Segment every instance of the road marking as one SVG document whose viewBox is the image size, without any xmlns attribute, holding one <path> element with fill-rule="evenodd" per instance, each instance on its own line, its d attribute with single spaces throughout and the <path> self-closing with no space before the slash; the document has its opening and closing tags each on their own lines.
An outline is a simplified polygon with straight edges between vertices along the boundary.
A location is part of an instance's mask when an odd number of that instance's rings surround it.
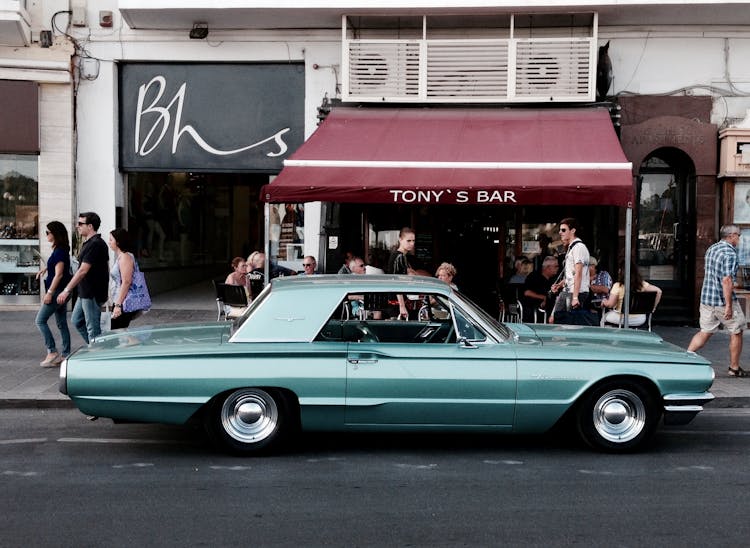
<svg viewBox="0 0 750 548">
<path fill-rule="evenodd" d="M 0 474 L 5 475 L 12 475 L 16 476 L 29 477 L 38 475 L 38 473 L 36 472 L 21 472 L 9 470 L 8 471 L 4 471 Z"/>
<path fill-rule="evenodd" d="M 155 465 L 152 463 L 134 463 L 130 464 L 118 465 L 114 465 L 111 467 L 117 469 L 130 468 L 139 468 L 152 467 Z"/>
<path fill-rule="evenodd" d="M 238 465 L 232 466 L 221 466 L 215 465 L 217 466 L 210 466 L 209 468 L 213 470 L 220 470 L 239 471 L 250 470 L 253 468 L 250 466 L 242 466 Z"/>
<path fill-rule="evenodd" d="M 0 445 L 24 444 L 27 443 L 43 443 L 49 440 L 46 438 L 28 438 L 26 439 L 20 439 L 0 440 Z"/>
<path fill-rule="evenodd" d="M 483 462 L 486 464 L 496 464 L 517 465 L 523 465 L 524 463 L 523 461 L 507 460 L 484 460 Z"/>
<path fill-rule="evenodd" d="M 610 471 L 597 471 L 593 470 L 579 469 L 578 472 L 582 474 L 595 475 L 614 475 L 614 472 Z"/>
<path fill-rule="evenodd" d="M 176 443 L 183 443 L 169 440 L 143 439 L 101 438 L 61 438 L 56 441 L 62 443 L 84 443 L 107 444 L 153 444 Z"/>
<path fill-rule="evenodd" d="M 684 430 L 662 430 L 660 434 L 690 435 L 699 435 L 710 436 L 714 437 L 718 435 L 739 436 L 746 436 L 750 435 L 750 430 L 740 431 L 726 431 L 722 430 L 708 431 Z"/>
<path fill-rule="evenodd" d="M 694 465 L 690 466 L 683 466 L 675 467 L 675 471 L 713 471 L 716 469 L 712 466 L 698 465 Z"/>
<path fill-rule="evenodd" d="M 306 459 L 306 462 L 312 463 L 323 462 L 332 462 L 344 460 L 346 459 L 339 457 L 327 457 L 325 458 L 310 458 Z"/>
<path fill-rule="evenodd" d="M 394 465 L 398 468 L 415 469 L 421 470 L 426 469 L 436 469 L 438 465 L 436 464 L 431 464 L 423 465 L 411 464 L 399 463 Z"/>
</svg>

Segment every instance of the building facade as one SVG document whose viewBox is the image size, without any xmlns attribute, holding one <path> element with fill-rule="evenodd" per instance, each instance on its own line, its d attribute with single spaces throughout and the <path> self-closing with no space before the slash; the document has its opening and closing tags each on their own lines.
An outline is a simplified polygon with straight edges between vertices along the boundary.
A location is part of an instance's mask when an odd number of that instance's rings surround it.
<svg viewBox="0 0 750 548">
<path fill-rule="evenodd" d="M 103 217 L 103 232 L 125 225 L 136 237 L 141 262 L 156 290 L 227 271 L 230 259 L 267 245 L 262 188 L 273 181 L 300 145 L 311 137 L 331 104 L 360 108 L 447 109 L 607 109 L 627 160 L 632 164 L 634 252 L 643 276 L 666 290 L 661 312 L 676 319 L 695 318 L 704 250 L 716 239 L 721 223 L 737 221 L 750 226 L 734 196 L 749 184 L 744 170 L 719 172 L 721 149 L 720 132 L 742 126 L 750 101 L 750 69 L 743 61 L 750 44 L 750 2 L 689 2 L 690 10 L 671 2 L 604 1 L 593 3 L 527 2 L 416 2 L 404 7 L 389 1 L 325 3 L 208 1 L 174 2 L 154 0 L 74 0 L 18 3 L 18 18 L 3 11 L 0 37 L 26 16 L 30 19 L 28 36 L 21 46 L 3 47 L 4 71 L 21 57 L 67 55 L 68 81 L 53 84 L 68 92 L 70 123 L 64 140 L 43 121 L 61 114 L 56 108 L 40 117 L 39 220 L 58 218 L 71 227 L 78 211 L 95 210 Z M 428 270 L 446 259 L 459 267 L 458 285 L 490 310 L 513 257 L 525 255 L 533 259 L 555 247 L 555 223 L 570 214 L 584 221 L 584 238 L 613 276 L 624 248 L 626 208 L 603 201 L 599 207 L 584 203 L 477 203 L 466 207 L 410 202 L 365 204 L 321 200 L 270 205 L 269 250 L 276 260 L 296 269 L 303 255 L 314 254 L 326 272 L 337 272 L 344 251 L 370 256 L 373 262 L 393 244 L 399 227 L 409 225 L 417 230 L 418 257 Z M 57 147 L 66 142 L 76 166 L 54 170 L 54 189 L 43 188 L 46 133 Z M 0 78 L 34 81 L 23 68 L 12 76 L 0 72 Z M 55 87 L 44 82 L 39 103 Z M 733 152 L 742 159 L 742 131 Z"/>
</svg>

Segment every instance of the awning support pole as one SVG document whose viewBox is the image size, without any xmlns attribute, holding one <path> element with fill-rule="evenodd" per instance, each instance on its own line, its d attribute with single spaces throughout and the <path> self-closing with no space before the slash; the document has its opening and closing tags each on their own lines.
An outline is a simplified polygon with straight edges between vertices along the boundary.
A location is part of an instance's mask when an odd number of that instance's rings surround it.
<svg viewBox="0 0 750 548">
<path fill-rule="evenodd" d="M 264 276 L 264 287 L 269 283 L 270 271 L 270 203 L 265 201 L 264 208 L 264 251 L 265 255 Z"/>
<path fill-rule="evenodd" d="M 630 292 L 631 264 L 632 242 L 632 202 L 629 202 L 626 211 L 625 241 L 624 280 L 624 292 L 622 314 L 623 314 L 624 328 L 629 328 L 629 306 Z"/>
</svg>

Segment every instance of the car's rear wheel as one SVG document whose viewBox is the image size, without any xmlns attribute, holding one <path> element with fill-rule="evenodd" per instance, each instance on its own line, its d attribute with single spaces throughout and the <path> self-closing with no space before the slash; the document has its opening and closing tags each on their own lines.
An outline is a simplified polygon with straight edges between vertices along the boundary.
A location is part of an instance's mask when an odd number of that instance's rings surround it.
<svg viewBox="0 0 750 548">
<path fill-rule="evenodd" d="M 286 429 L 288 418 L 286 401 L 281 394 L 257 388 L 243 388 L 213 400 L 206 417 L 207 430 L 214 442 L 233 453 L 240 454 L 250 454 L 268 451 L 277 446 L 281 440 Z"/>
<path fill-rule="evenodd" d="M 655 431 L 660 417 L 659 409 L 649 391 L 640 383 L 629 380 L 613 380 L 596 387 L 585 396 L 578 407 L 577 420 L 578 430 L 583 440 L 593 448 L 610 452 L 626 452 L 636 450 L 649 440 Z"/>
</svg>

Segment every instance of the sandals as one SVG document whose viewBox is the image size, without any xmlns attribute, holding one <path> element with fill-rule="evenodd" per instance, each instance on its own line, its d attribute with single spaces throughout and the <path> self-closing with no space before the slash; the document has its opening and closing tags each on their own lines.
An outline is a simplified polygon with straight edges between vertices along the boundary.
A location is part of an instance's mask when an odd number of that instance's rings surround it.
<svg viewBox="0 0 750 548">
<path fill-rule="evenodd" d="M 742 378 L 750 376 L 747 371 L 743 370 L 740 366 L 736 369 L 730 367 L 729 369 L 728 367 L 728 374 L 731 378 L 732 377 Z"/>
</svg>

